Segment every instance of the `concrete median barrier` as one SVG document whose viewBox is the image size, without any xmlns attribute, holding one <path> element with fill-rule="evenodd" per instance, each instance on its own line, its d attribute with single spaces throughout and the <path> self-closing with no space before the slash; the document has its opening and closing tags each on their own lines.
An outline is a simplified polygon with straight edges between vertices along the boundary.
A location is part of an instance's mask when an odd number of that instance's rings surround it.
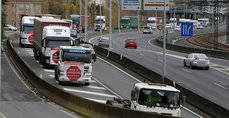
<svg viewBox="0 0 229 118">
<path fill-rule="evenodd" d="M 37 89 L 40 95 L 44 96 L 50 100 L 64 107 L 80 114 L 86 117 L 91 118 L 173 118 L 170 116 L 164 116 L 156 114 L 137 111 L 110 106 L 108 105 L 95 102 L 73 95 L 62 90 L 48 83 L 37 76 L 35 72 L 33 72 L 29 66 L 22 60 L 20 56 L 18 56 L 16 52 L 12 46 L 9 40 L 8 40 L 5 47 L 6 47 L 6 51 L 9 56 L 10 60 L 12 61 L 14 65 L 20 72 L 24 77 L 27 80 L 31 83 L 31 85 Z M 104 57 L 107 53 L 107 50 L 101 48 L 97 48 L 97 52 L 104 55 Z M 111 55 L 113 55 L 112 52 Z"/>
<path fill-rule="evenodd" d="M 176 84 L 176 88 L 178 88 L 183 96 L 186 96 L 186 102 L 194 106 L 203 112 L 206 113 L 215 118 L 228 118 L 229 114 L 229 110 L 226 109 L 204 98 L 196 93 L 195 93 L 190 90 L 185 88 L 180 84 Z M 150 80 L 148 81 L 154 82 L 156 83 L 161 82 L 161 78 L 162 76 L 160 74 L 153 71 L 131 60 L 125 57 L 122 57 L 122 60 L 120 60 L 120 55 L 116 53 L 112 52 L 110 52 L 109 57 L 104 56 L 107 55 L 108 51 L 107 50 L 95 45 L 95 49 L 96 53 L 100 55 L 109 60 L 119 64 L 119 65 L 124 67 L 129 70 L 135 73 L 136 73 L 144 78 Z M 172 85 L 173 85 L 173 79 L 171 78 L 165 78 L 165 84 Z"/>
</svg>

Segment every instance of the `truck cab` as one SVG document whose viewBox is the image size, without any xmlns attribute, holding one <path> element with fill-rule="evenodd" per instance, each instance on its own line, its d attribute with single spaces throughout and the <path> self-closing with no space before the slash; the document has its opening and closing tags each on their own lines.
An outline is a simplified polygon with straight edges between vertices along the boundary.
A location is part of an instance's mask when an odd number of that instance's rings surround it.
<svg viewBox="0 0 229 118">
<path fill-rule="evenodd" d="M 91 50 L 88 48 L 83 47 L 85 46 L 60 46 L 57 56 L 58 56 L 58 63 L 56 67 L 55 68 L 55 79 L 58 84 L 62 84 L 63 82 L 70 83 L 78 83 L 86 85 L 89 85 L 92 77 L 92 59 Z"/>
<path fill-rule="evenodd" d="M 155 29 L 156 29 L 156 18 L 154 17 L 149 17 L 147 20 L 147 26 L 152 28 Z"/>
<path fill-rule="evenodd" d="M 95 31 L 99 31 L 102 30 L 102 31 L 106 30 L 106 21 L 105 16 L 96 16 L 95 18 L 94 29 Z"/>
<path fill-rule="evenodd" d="M 132 91 L 131 92 L 131 109 L 148 112 L 152 112 L 164 115 L 174 116 L 179 117 L 181 113 L 180 106 L 180 95 L 179 97 L 180 92 L 179 90 L 171 86 L 165 85 L 166 84 L 144 83 L 136 83 L 134 86 Z"/>
<path fill-rule="evenodd" d="M 33 41 L 33 35 L 34 23 L 34 19 L 37 17 L 31 16 L 23 16 L 21 20 L 20 32 L 19 45 L 22 47 L 27 46 L 31 46 Z"/>
<path fill-rule="evenodd" d="M 42 51 L 40 57 L 41 55 L 41 62 L 44 66 L 45 67 L 54 66 L 52 65 L 57 65 L 58 61 L 57 57 L 57 53 L 59 49 L 59 46 L 70 46 L 74 45 L 73 40 L 70 36 L 70 28 L 65 26 L 45 26 L 43 30 L 42 37 L 41 45 L 42 49 L 41 51 Z"/>
</svg>

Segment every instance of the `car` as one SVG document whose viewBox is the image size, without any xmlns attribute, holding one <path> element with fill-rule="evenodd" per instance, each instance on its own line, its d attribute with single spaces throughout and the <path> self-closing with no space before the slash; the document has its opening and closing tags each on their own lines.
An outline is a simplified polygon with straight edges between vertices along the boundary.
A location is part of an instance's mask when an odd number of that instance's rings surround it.
<svg viewBox="0 0 229 118">
<path fill-rule="evenodd" d="M 166 24 L 166 29 L 171 29 L 172 28 L 172 24 Z"/>
<path fill-rule="evenodd" d="M 5 30 L 16 31 L 17 31 L 17 28 L 11 25 L 7 24 L 6 24 L 4 28 Z"/>
<path fill-rule="evenodd" d="M 144 27 L 143 28 L 143 34 L 147 34 L 145 33 L 152 34 L 153 32 L 153 31 L 152 27 L 146 26 Z"/>
<path fill-rule="evenodd" d="M 132 47 L 134 47 L 136 50 L 137 46 L 137 43 L 135 39 L 128 39 L 126 40 L 125 41 L 125 48 Z"/>
<path fill-rule="evenodd" d="M 184 66 L 187 67 L 187 66 L 191 68 L 192 69 L 194 67 L 198 67 L 203 68 L 207 70 L 209 70 L 210 66 L 210 62 L 208 58 L 205 54 L 199 53 L 192 53 L 188 55 L 187 55 L 185 59 L 184 60 Z"/>
<path fill-rule="evenodd" d="M 110 40 L 109 42 L 109 37 L 101 37 L 99 38 L 98 39 L 98 46 L 100 46 L 109 47 Z"/>
</svg>

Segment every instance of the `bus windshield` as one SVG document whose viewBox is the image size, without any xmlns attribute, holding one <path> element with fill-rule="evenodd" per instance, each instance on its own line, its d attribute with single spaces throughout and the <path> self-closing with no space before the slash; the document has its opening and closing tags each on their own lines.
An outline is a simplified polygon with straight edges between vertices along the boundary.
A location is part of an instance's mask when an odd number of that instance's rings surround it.
<svg viewBox="0 0 229 118">
<path fill-rule="evenodd" d="M 121 23 L 125 23 L 126 24 L 130 23 L 129 19 L 121 19 Z"/>
<path fill-rule="evenodd" d="M 179 92 L 171 91 L 160 90 L 148 89 L 141 89 L 139 94 L 139 98 L 138 100 L 139 104 L 148 106 L 161 107 L 174 108 L 178 108 L 180 106 L 179 97 Z"/>
</svg>

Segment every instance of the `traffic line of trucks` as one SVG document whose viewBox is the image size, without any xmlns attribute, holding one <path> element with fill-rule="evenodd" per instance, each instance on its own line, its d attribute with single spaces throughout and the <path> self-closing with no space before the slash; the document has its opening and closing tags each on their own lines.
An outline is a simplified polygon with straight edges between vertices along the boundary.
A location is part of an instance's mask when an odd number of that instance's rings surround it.
<svg viewBox="0 0 229 118">
<path fill-rule="evenodd" d="M 25 16 L 21 19 L 29 19 L 32 24 L 26 24 L 25 20 L 22 20 L 21 25 L 23 26 L 22 30 L 23 34 L 22 36 L 26 35 L 28 37 L 32 36 L 32 42 L 26 43 L 31 45 L 33 49 L 34 57 L 45 68 L 49 68 L 53 67 L 55 70 L 54 77 L 57 84 L 70 83 L 75 83 L 80 84 L 89 85 L 92 77 L 92 63 L 96 61 L 96 56 L 92 46 L 88 44 L 83 44 L 75 43 L 75 40 L 71 37 L 70 33 L 71 27 L 71 23 L 66 21 L 50 17 L 46 17 L 38 16 L 40 17 L 29 16 Z M 107 101 L 107 104 L 113 105 L 117 103 L 126 108 L 148 112 L 154 112 L 160 114 L 174 116 L 180 116 L 180 101 L 181 97 L 179 95 L 180 91 L 175 88 L 174 87 L 162 84 L 155 84 L 139 83 L 135 84 L 131 94 L 131 100 L 116 99 L 113 101 Z M 28 27 L 32 28 L 29 30 L 25 29 Z M 21 36 L 19 41 L 23 42 Z M 99 24 L 101 23 L 101 19 L 99 19 Z M 136 18 L 133 22 L 137 22 Z M 101 29 L 104 26 L 100 26 Z M 98 17 L 101 18 L 106 18 L 104 17 Z"/>
</svg>

